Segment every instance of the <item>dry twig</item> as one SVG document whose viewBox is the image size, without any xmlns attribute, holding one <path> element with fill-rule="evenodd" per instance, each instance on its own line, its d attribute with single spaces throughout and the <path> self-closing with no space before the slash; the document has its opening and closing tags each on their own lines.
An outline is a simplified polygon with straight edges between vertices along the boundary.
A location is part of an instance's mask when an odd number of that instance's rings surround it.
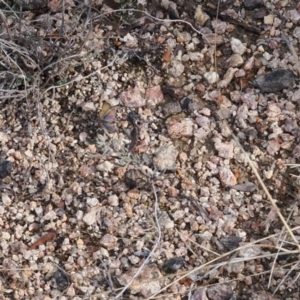
<svg viewBox="0 0 300 300">
<path fill-rule="evenodd" d="M 152 183 L 152 189 L 154 196 L 155 200 L 154 207 L 154 213 L 155 221 L 157 228 L 158 236 L 155 244 L 148 256 L 144 261 L 135 274 L 124 288 L 116 295 L 115 299 L 116 299 L 120 298 L 123 294 L 131 285 L 135 279 L 139 274 L 146 264 L 151 260 L 161 241 L 162 234 L 161 229 L 159 222 L 158 215 L 159 206 L 157 193 L 153 181 Z"/>
</svg>

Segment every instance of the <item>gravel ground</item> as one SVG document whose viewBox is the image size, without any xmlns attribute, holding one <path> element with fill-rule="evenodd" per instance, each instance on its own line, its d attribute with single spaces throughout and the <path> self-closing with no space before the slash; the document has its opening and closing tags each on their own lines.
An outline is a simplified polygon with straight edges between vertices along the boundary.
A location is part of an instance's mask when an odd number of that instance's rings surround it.
<svg viewBox="0 0 300 300">
<path fill-rule="evenodd" d="M 299 299 L 299 249 L 300 231 L 298 170 L 286 164 L 296 164 L 300 156 L 299 138 L 300 102 L 298 47 L 300 36 L 300 5 L 294 1 L 239 0 L 222 2 L 202 1 L 135 0 L 129 1 L 99 0 L 81 1 L 69 0 L 11 1 L 0 1 L 0 148 L 0 299 L 170 299 L 215 300 L 246 299 L 256 300 Z M 253 170 L 258 172 L 269 192 L 268 198 Z M 286 224 L 278 216 L 278 208 Z"/>
</svg>

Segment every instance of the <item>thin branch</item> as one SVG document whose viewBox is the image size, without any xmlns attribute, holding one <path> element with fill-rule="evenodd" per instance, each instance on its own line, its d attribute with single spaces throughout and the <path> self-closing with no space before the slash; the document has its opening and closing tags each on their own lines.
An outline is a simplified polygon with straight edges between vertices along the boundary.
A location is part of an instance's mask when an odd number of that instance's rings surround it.
<svg viewBox="0 0 300 300">
<path fill-rule="evenodd" d="M 183 234 L 176 229 L 176 232 L 180 233 L 178 234 L 180 235 L 186 239 L 187 239 L 192 243 L 196 245 L 198 247 L 217 256 L 219 256 L 221 255 L 216 252 L 212 251 L 212 250 L 201 245 L 191 239 L 187 236 Z"/>
<path fill-rule="evenodd" d="M 206 37 L 202 32 L 198 30 L 189 22 L 184 20 L 178 19 L 171 19 L 173 20 L 167 19 L 163 19 L 157 18 L 153 16 L 147 12 L 143 10 L 135 9 L 117 9 L 109 12 L 105 12 L 96 17 L 99 18 L 106 15 L 118 12 L 123 12 L 127 11 L 132 12 L 139 12 L 144 14 L 152 19 L 156 21 L 168 23 L 183 23 L 187 25 L 192 28 L 192 30 L 202 36 L 208 43 L 210 46 L 210 44 Z"/>
<path fill-rule="evenodd" d="M 158 199 L 156 189 L 153 182 L 152 183 L 152 188 L 155 199 L 154 208 L 154 212 L 155 222 L 157 227 L 158 235 L 156 242 L 152 250 L 149 254 L 148 256 L 143 263 L 139 268 L 136 273 L 131 279 L 125 287 L 116 295 L 115 299 L 116 299 L 120 298 L 123 294 L 131 285 L 135 279 L 140 273 L 146 264 L 150 261 L 154 254 L 154 253 L 159 246 L 159 245 L 161 241 L 162 234 L 160 224 L 159 225 L 158 212 L 159 207 L 158 204 Z"/>
<path fill-rule="evenodd" d="M 86 79 L 94 75 L 99 74 L 99 72 L 103 70 L 112 66 L 116 60 L 118 56 L 118 54 L 116 54 L 111 62 L 109 63 L 105 66 L 96 71 L 93 72 L 86 76 L 79 75 L 74 78 L 71 80 L 63 84 L 55 86 L 52 86 L 46 89 L 42 94 L 44 94 L 50 90 L 52 89 L 59 88 L 66 86 L 74 82 L 78 82 L 84 79 Z"/>
<path fill-rule="evenodd" d="M 18 20 L 19 18 L 16 13 L 14 9 L 11 9 L 13 8 L 9 6 L 4 0 L 0 0 L 3 4 L 9 8 L 10 13 L 12 13 Z"/>
<path fill-rule="evenodd" d="M 275 294 L 279 288 L 289 275 L 289 274 L 299 266 L 300 262 L 299 261 L 293 266 L 292 267 L 282 279 L 276 288 L 273 293 L 274 296 Z"/>
<path fill-rule="evenodd" d="M 256 245 L 256 243 L 259 243 L 272 237 L 277 236 L 277 234 L 274 235 L 270 236 L 269 236 L 247 244 L 237 248 L 218 257 L 186 273 L 178 278 L 174 280 L 156 293 L 148 298 L 148 300 L 153 299 L 159 294 L 167 289 L 175 283 L 179 282 L 180 281 L 188 276 L 209 266 L 210 266 L 214 267 L 213 262 L 214 263 L 231 255 L 240 250 L 242 250 L 250 247 Z M 255 256 L 247 258 L 239 258 L 239 262 L 242 261 L 252 260 L 258 258 L 263 258 L 275 256 L 275 254 L 269 254 L 259 256 L 255 257 Z M 299 250 L 289 252 L 295 254 L 300 252 Z M 218 264 L 221 266 L 228 263 L 229 262 L 223 262 Z M 300 228 L 300 226 L 296 226 L 298 227 L 291 230 L 296 230 Z M 286 252 L 283 252 L 279 254 L 286 254 Z M 234 262 L 238 262 L 237 258 Z"/>
<path fill-rule="evenodd" d="M 247 161 L 251 167 L 252 170 L 263 189 L 268 198 L 275 210 L 289 234 L 296 244 L 300 251 L 300 245 L 298 240 L 297 239 L 281 213 L 276 203 L 270 194 L 268 190 L 258 172 L 249 156 L 239 142 L 236 136 L 234 135 L 226 121 L 226 124 L 229 130 L 230 130 L 235 141 L 242 151 Z"/>
<path fill-rule="evenodd" d="M 276 261 L 277 261 L 278 256 L 276 256 L 272 265 L 272 266 L 269 278 L 268 287 L 269 289 L 271 285 L 272 276 L 274 271 Z M 284 244 L 286 236 L 288 235 L 285 233 L 284 237 L 281 242 L 277 252 L 278 254 L 281 249 L 283 244 Z M 295 209 L 292 209 L 288 217 L 287 221 L 289 221 L 291 217 L 294 210 Z M 283 230 L 282 230 L 279 237 L 278 238 L 279 241 L 280 239 L 283 234 Z"/>
</svg>

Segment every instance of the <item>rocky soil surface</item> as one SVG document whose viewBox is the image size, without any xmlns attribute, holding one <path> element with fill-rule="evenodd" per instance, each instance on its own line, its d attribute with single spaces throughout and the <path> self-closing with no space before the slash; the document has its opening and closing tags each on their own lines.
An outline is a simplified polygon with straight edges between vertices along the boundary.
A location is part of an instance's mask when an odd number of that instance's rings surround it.
<svg viewBox="0 0 300 300">
<path fill-rule="evenodd" d="M 300 158 L 299 110 L 300 98 L 298 53 L 300 34 L 300 5 L 295 1 L 238 0 L 234 1 L 134 0 L 128 1 L 98 0 L 82 1 L 68 0 L 12 1 L 0 1 L 0 240 L 0 299 L 170 299 L 215 300 L 246 299 L 256 300 L 299 299 L 299 249 L 300 231 L 298 171 L 290 166 L 296 164 Z M 260 175 L 286 222 L 285 227 L 255 175 L 248 158 Z"/>
</svg>

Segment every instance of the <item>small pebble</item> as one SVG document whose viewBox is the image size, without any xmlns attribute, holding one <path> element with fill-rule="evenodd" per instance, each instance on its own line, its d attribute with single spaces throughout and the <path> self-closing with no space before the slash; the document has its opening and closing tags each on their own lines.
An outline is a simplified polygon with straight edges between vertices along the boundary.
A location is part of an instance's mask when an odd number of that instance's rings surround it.
<svg viewBox="0 0 300 300">
<path fill-rule="evenodd" d="M 159 170 L 171 170 L 175 168 L 176 168 L 176 159 L 178 155 L 178 152 L 172 144 L 166 144 L 158 148 L 153 159 L 154 166 Z"/>
<path fill-rule="evenodd" d="M 203 26 L 210 18 L 207 13 L 203 12 L 202 7 L 202 5 L 198 5 L 195 11 L 195 15 L 194 16 L 197 23 L 201 26 Z"/>
<path fill-rule="evenodd" d="M 206 79 L 209 84 L 213 84 L 217 82 L 219 78 L 219 76 L 217 72 L 211 71 L 209 72 L 207 72 L 203 75 L 205 79 Z"/>
<path fill-rule="evenodd" d="M 233 52 L 234 53 L 238 54 L 243 55 L 247 49 L 240 40 L 232 37 L 230 40 L 231 48 Z"/>
<path fill-rule="evenodd" d="M 231 170 L 226 167 L 220 167 L 219 169 L 220 179 L 223 184 L 227 186 L 232 186 L 237 184 L 237 180 L 235 176 L 234 175 Z"/>
<path fill-rule="evenodd" d="M 109 205 L 117 207 L 118 205 L 119 207 L 119 199 L 117 195 L 112 195 L 108 197 L 108 201 Z"/>
<path fill-rule="evenodd" d="M 244 60 L 240 54 L 234 54 L 226 61 L 229 67 L 236 67 L 242 65 L 244 62 Z"/>
<path fill-rule="evenodd" d="M 295 78 L 295 76 L 292 71 L 283 69 L 279 69 L 269 73 L 261 76 L 257 78 L 254 82 L 254 86 L 258 88 L 263 92 L 270 93 L 274 93 L 282 91 L 284 89 L 288 88 L 292 86 Z"/>
<path fill-rule="evenodd" d="M 267 25 L 273 25 L 274 19 L 274 15 L 268 14 L 270 15 L 265 16 L 264 19 L 264 24 Z"/>
<path fill-rule="evenodd" d="M 179 77 L 184 71 L 185 67 L 184 66 L 181 62 L 174 60 L 173 60 L 171 64 L 171 66 L 170 71 L 169 69 L 171 75 L 175 77 Z"/>
<path fill-rule="evenodd" d="M 253 9 L 258 8 L 262 6 L 263 6 L 264 2 L 263 4 L 263 0 L 244 0 L 244 3 L 243 3 L 246 9 L 251 10 L 255 10 Z"/>
<path fill-rule="evenodd" d="M 188 118 L 184 118 L 182 119 L 171 119 L 171 120 L 167 122 L 167 126 L 168 134 L 173 138 L 186 137 L 190 137 L 193 135 L 194 123 L 192 119 Z"/>
<path fill-rule="evenodd" d="M 163 264 L 162 269 L 167 273 L 175 273 L 182 267 L 184 263 L 184 259 L 181 257 L 174 257 L 169 259 Z"/>
<path fill-rule="evenodd" d="M 100 245 L 101 245 L 107 249 L 107 250 L 111 250 L 115 249 L 116 245 L 117 245 L 117 241 L 118 239 L 114 236 L 110 234 L 105 234 L 100 240 Z"/>
</svg>

